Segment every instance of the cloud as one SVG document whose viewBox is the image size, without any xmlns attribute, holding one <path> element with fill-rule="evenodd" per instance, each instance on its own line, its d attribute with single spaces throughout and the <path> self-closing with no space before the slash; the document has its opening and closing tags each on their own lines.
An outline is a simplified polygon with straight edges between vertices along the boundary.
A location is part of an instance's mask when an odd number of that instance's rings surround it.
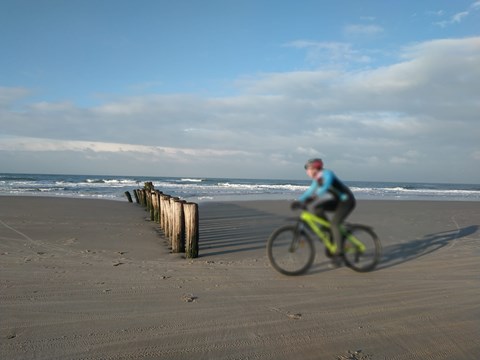
<svg viewBox="0 0 480 360">
<path fill-rule="evenodd" d="M 70 141 L 52 139 L 38 138 L 28 138 L 17 137 L 11 138 L 0 139 L 0 151 L 21 151 L 40 152 L 63 151 L 86 151 L 96 153 L 124 153 L 124 152 L 145 154 L 155 156 L 168 156 L 176 159 L 181 155 L 209 158 L 231 156 L 247 156 L 252 155 L 245 151 L 205 149 L 179 148 L 155 146 L 136 145 L 132 144 L 101 142 L 91 141 Z"/>
<path fill-rule="evenodd" d="M 321 65 L 322 67 L 335 65 L 337 67 L 351 62 L 358 63 L 367 63 L 371 61 L 370 57 L 353 48 L 352 44 L 341 42 L 319 42 L 308 40 L 296 40 L 286 44 L 283 46 L 299 49 L 305 49 L 307 52 L 307 62 L 316 65 Z"/>
<path fill-rule="evenodd" d="M 369 24 L 370 25 L 360 24 L 351 24 L 346 26 L 345 26 L 344 30 L 345 34 L 352 36 L 371 36 L 380 34 L 384 32 L 383 28 L 377 25 Z"/>
<path fill-rule="evenodd" d="M 0 85 L 0 109 L 8 107 L 13 105 L 16 101 L 24 98 L 30 94 L 31 92 L 30 90 L 25 88 L 19 87 L 1 87 Z"/>
<path fill-rule="evenodd" d="M 344 178 L 356 180 L 457 181 L 480 181 L 478 162 L 480 71 L 480 36 L 460 39 L 442 39 L 413 44 L 401 49 L 396 63 L 381 67 L 351 70 L 346 68 L 261 74 L 236 80 L 238 95 L 225 97 L 205 97 L 189 95 L 162 95 L 156 94 L 118 98 L 94 107 L 81 108 L 72 103 L 28 103 L 29 90 L 3 87 L 0 91 L 3 105 L 0 109 L 0 168 L 5 169 L 30 169 L 43 161 L 47 169 L 55 164 L 58 172 L 73 167 L 72 161 L 90 172 L 111 172 L 144 171 L 148 174 L 175 175 L 296 178 L 303 175 L 301 167 L 306 158 L 320 156 Z M 291 47 L 307 50 L 316 46 L 330 48 L 326 43 L 290 42 Z M 456 171 L 444 172 L 447 164 L 454 166 Z"/>
<path fill-rule="evenodd" d="M 476 150 L 472 152 L 471 155 L 472 159 L 479 161 L 480 161 L 480 150 Z"/>
<path fill-rule="evenodd" d="M 458 13 L 453 16 L 451 21 L 453 22 L 457 22 L 458 23 L 462 21 L 462 19 L 469 15 L 469 12 L 467 11 L 462 12 Z"/>
<path fill-rule="evenodd" d="M 440 17 L 444 15 L 445 15 L 445 11 L 443 10 L 436 10 L 432 11 L 427 11 L 426 14 L 430 16 L 435 16 Z"/>
<path fill-rule="evenodd" d="M 449 25 L 461 23 L 463 20 L 474 12 L 479 10 L 480 8 L 480 1 L 476 1 L 469 6 L 467 10 L 459 12 L 451 16 L 449 19 L 441 21 L 436 22 L 433 24 L 443 27 L 449 26 Z M 443 11 L 442 13 L 438 15 L 444 15 Z"/>
</svg>

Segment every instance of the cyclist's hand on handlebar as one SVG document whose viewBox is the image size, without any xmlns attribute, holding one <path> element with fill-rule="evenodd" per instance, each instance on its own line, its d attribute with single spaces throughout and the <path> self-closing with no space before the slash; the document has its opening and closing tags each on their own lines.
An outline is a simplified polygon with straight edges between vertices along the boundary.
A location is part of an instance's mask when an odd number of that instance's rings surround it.
<svg viewBox="0 0 480 360">
<path fill-rule="evenodd" d="M 297 200 L 298 201 L 293 201 L 291 204 L 291 209 L 294 210 L 299 209 L 303 209 L 305 206 L 305 204 Z"/>
<path fill-rule="evenodd" d="M 308 204 L 312 203 L 315 199 L 315 197 L 313 196 L 310 197 L 305 200 L 305 205 Z"/>
</svg>

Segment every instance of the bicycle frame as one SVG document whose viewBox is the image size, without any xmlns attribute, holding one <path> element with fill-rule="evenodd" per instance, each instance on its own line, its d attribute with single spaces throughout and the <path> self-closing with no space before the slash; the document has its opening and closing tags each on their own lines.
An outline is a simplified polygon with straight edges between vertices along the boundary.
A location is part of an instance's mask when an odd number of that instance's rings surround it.
<svg viewBox="0 0 480 360">
<path fill-rule="evenodd" d="M 318 237 L 331 254 L 337 253 L 337 246 L 332 238 L 332 242 L 321 228 L 322 227 L 329 229 L 332 227 L 330 222 L 311 213 L 305 210 L 300 213 L 300 220 L 307 224 L 308 226 Z M 363 253 L 366 249 L 365 245 L 362 242 L 349 232 L 347 228 L 343 225 L 341 225 L 340 230 L 342 234 L 347 240 L 351 242 L 360 253 Z"/>
</svg>

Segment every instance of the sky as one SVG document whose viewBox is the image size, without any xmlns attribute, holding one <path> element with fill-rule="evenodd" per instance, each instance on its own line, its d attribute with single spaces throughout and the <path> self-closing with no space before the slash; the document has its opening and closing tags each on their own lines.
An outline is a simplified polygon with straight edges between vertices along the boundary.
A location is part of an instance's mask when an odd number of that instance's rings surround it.
<svg viewBox="0 0 480 360">
<path fill-rule="evenodd" d="M 330 1 L 314 0 L 176 0 L 0 0 L 0 172 L 285 179 L 305 179 L 303 165 L 308 158 L 321 157 L 326 166 L 344 180 L 480 183 L 480 0 L 373 1 L 351 0 Z"/>
</svg>

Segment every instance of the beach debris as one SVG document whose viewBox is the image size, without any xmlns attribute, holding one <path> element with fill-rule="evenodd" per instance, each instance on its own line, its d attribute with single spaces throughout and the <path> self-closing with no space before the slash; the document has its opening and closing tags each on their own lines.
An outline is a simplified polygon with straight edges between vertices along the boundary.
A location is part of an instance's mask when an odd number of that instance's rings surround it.
<svg viewBox="0 0 480 360">
<path fill-rule="evenodd" d="M 288 317 L 290 319 L 297 320 L 301 319 L 302 315 L 301 313 L 290 313 L 289 311 L 285 312 L 286 311 L 273 307 L 269 308 L 267 308 L 271 311 L 273 311 L 281 314 Z"/>
<path fill-rule="evenodd" d="M 125 263 L 119 262 L 115 263 L 112 265 L 115 266 L 123 265 Z"/>
<path fill-rule="evenodd" d="M 7 335 L 7 337 L 6 337 L 8 340 L 16 338 L 17 335 L 14 333 L 10 333 L 12 334 Z"/>
<path fill-rule="evenodd" d="M 349 350 L 348 349 L 347 354 L 343 355 L 337 357 L 337 360 L 368 360 L 372 359 L 372 356 L 369 354 L 364 354 L 362 350 L 360 349 L 355 351 Z"/>
<path fill-rule="evenodd" d="M 301 319 L 302 314 L 298 313 L 293 313 L 295 314 L 289 313 L 287 313 L 287 317 L 294 320 L 297 320 Z"/>
<path fill-rule="evenodd" d="M 198 297 L 192 294 L 184 294 L 183 296 L 182 294 L 181 300 L 185 302 L 195 302 Z"/>
</svg>

